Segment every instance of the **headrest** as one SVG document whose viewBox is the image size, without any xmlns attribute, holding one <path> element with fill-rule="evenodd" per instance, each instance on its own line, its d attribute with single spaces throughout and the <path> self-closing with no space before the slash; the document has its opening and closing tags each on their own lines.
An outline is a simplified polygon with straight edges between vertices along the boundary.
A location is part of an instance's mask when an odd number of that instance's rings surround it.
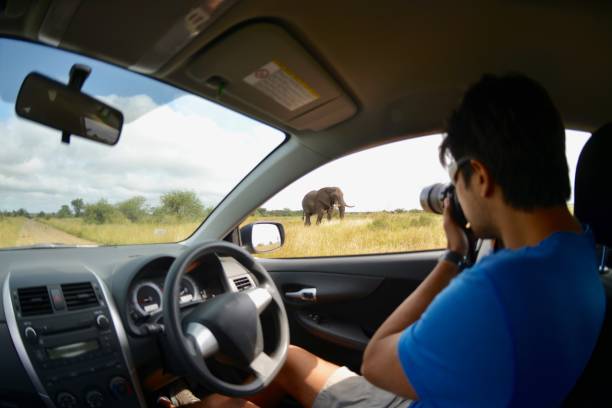
<svg viewBox="0 0 612 408">
<path fill-rule="evenodd" d="M 599 244 L 612 247 L 612 187 L 609 176 L 612 175 L 612 123 L 608 123 L 592 134 L 590 138 L 583 148 L 578 160 L 576 172 L 574 197 L 575 203 L 575 214 L 581 223 L 589 225 L 594 233 L 595 241 Z"/>
</svg>

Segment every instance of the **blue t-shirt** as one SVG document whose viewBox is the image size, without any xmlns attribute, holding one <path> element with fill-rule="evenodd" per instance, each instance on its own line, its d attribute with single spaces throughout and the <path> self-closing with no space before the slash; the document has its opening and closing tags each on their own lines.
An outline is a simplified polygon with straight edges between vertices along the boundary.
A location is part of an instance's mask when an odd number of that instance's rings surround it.
<svg viewBox="0 0 612 408">
<path fill-rule="evenodd" d="M 410 407 L 543 407 L 558 406 L 573 387 L 587 363 L 596 343 L 604 319 L 605 299 L 603 287 L 598 275 L 594 241 L 591 232 L 580 234 L 558 231 L 534 247 L 500 251 L 483 259 L 474 267 L 467 269 L 450 283 L 432 302 L 420 319 L 403 332 L 398 343 L 398 353 L 403 369 L 420 399 Z"/>
</svg>

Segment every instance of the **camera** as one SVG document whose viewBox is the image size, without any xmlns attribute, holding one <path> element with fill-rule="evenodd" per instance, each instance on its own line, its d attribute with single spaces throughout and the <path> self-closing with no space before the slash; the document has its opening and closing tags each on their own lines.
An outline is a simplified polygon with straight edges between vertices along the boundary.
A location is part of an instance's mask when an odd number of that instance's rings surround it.
<svg viewBox="0 0 612 408">
<path fill-rule="evenodd" d="M 468 223 L 456 195 L 454 185 L 450 184 L 436 183 L 422 189 L 420 196 L 420 202 L 422 207 L 425 211 L 438 214 L 442 214 L 444 209 L 444 201 L 447 196 L 450 199 L 451 211 L 451 216 L 456 223 L 464 229 Z"/>
</svg>

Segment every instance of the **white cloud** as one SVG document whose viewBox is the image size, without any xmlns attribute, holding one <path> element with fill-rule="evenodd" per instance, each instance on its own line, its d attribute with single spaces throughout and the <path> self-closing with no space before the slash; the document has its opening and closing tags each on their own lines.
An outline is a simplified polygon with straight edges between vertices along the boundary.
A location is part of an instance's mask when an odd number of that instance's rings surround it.
<svg viewBox="0 0 612 408">
<path fill-rule="evenodd" d="M 127 97 L 115 95 L 110 95 L 106 96 L 97 96 L 96 98 L 121 111 L 124 116 L 124 123 L 126 124 L 132 122 L 143 115 L 158 107 L 157 106 L 153 99 L 147 95 L 138 95 Z"/>
<path fill-rule="evenodd" d="M 234 121 L 241 123 L 241 128 L 236 130 L 215 119 L 215 108 L 210 109 L 210 102 L 191 96 L 182 97 L 164 106 L 154 106 L 151 99 L 142 95 L 131 98 L 112 96 L 101 98 L 122 108 L 126 117 L 136 117 L 143 112 L 147 112 L 130 123 L 126 123 L 119 143 L 112 147 L 73 137 L 70 145 L 60 144 L 60 132 L 14 117 L 0 122 L 0 133 L 5 140 L 0 155 L 0 209 L 26 208 L 30 211 L 54 211 L 78 196 L 90 203 L 104 197 L 114 203 L 136 195 L 144 195 L 151 205 L 157 205 L 159 196 L 165 192 L 178 189 L 194 191 L 205 203 L 214 205 L 224 196 L 267 154 L 283 140 L 283 134 L 232 112 Z"/>
</svg>

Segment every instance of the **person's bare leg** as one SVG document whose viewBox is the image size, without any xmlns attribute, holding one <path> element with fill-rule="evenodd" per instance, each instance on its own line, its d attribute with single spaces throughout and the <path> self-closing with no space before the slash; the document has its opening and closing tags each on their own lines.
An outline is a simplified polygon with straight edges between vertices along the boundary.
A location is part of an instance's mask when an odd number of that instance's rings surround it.
<svg viewBox="0 0 612 408">
<path fill-rule="evenodd" d="M 256 394 L 252 396 L 245 398 L 254 404 L 261 407 L 274 407 L 278 405 L 287 393 L 285 391 L 277 381 L 274 381 L 263 390 Z"/>
<path fill-rule="evenodd" d="M 218 394 L 214 394 L 207 397 L 198 403 L 199 405 L 192 407 L 195 408 L 258 408 L 260 407 L 249 401 L 237 398 L 228 397 Z"/>
<path fill-rule="evenodd" d="M 282 369 L 274 381 L 288 394 L 297 400 L 303 407 L 310 408 L 319 392 L 321 391 L 329 378 L 339 367 L 339 366 L 324 360 L 309 352 L 297 346 L 290 345 L 286 362 Z"/>
<path fill-rule="evenodd" d="M 214 394 L 195 404 L 187 407 L 243 408 L 272 407 L 277 405 L 287 393 L 298 401 L 304 408 L 310 408 L 318 394 L 322 389 L 331 375 L 340 367 L 326 361 L 299 347 L 290 345 L 288 351 L 287 359 L 283 367 L 273 382 L 263 391 L 248 398 L 248 402 L 242 399 L 228 397 L 218 394 Z"/>
</svg>

